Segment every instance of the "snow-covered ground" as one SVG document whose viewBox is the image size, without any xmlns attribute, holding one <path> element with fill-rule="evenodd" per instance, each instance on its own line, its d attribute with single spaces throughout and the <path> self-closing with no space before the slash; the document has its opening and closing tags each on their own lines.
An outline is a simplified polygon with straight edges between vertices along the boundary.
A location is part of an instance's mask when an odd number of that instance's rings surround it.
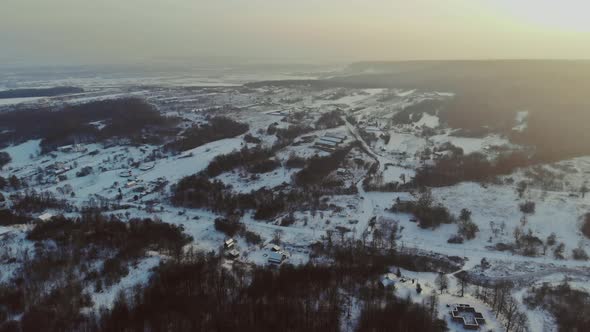
<svg viewBox="0 0 590 332">
<path fill-rule="evenodd" d="M 449 282 L 449 287 L 441 293 L 436 285 L 435 280 L 438 275 L 437 273 L 421 272 L 408 271 L 400 268 L 401 277 L 396 276 L 398 268 L 392 268 L 390 273 L 383 277 L 393 282 L 396 296 L 405 299 L 409 298 L 412 302 L 420 304 L 428 303 L 429 299 L 433 292 L 437 294 L 438 300 L 438 308 L 437 306 L 438 317 L 445 320 L 450 330 L 459 332 L 467 331 L 462 325 L 452 320 L 449 312 L 452 310 L 454 305 L 461 304 L 466 304 L 471 306 L 478 312 L 482 313 L 486 321 L 482 329 L 486 331 L 499 331 L 503 330 L 503 325 L 496 319 L 495 315 L 486 304 L 476 298 L 471 294 L 468 288 L 461 297 L 460 286 L 454 276 L 448 276 Z M 422 289 L 419 294 L 416 289 L 418 283 Z"/>
<path fill-rule="evenodd" d="M 458 147 L 462 148 L 465 154 L 469 154 L 475 152 L 482 152 L 489 149 L 490 147 L 497 146 L 495 147 L 501 146 L 510 145 L 510 142 L 505 138 L 501 137 L 497 135 L 492 135 L 481 138 L 458 137 L 446 134 L 444 135 L 438 135 L 431 138 L 435 143 L 439 144 L 443 143 L 448 142 Z"/>
<path fill-rule="evenodd" d="M 457 232 L 457 224 L 443 225 L 434 230 L 420 228 L 409 214 L 389 212 L 395 199 L 413 200 L 417 197 L 408 192 L 368 192 L 362 187 L 367 167 L 354 164 L 353 159 L 360 159 L 369 166 L 376 162 L 384 183 L 411 181 L 418 168 L 435 160 L 421 160 L 426 151 L 451 143 L 467 153 L 479 152 L 491 156 L 493 147 L 514 147 L 507 138 L 499 135 L 473 138 L 455 136 L 438 116 L 424 113 L 412 124 L 397 124 L 392 121 L 392 116 L 405 107 L 429 98 L 451 98 L 452 94 L 382 89 L 328 89 L 316 91 L 305 87 L 259 87 L 243 92 L 231 86 L 245 77 L 236 77 L 225 80 L 185 78 L 147 80 L 141 88 L 133 85 L 133 80 L 125 78 L 106 80 L 65 80 L 59 83 L 83 86 L 91 91 L 83 94 L 61 98 L 50 98 L 49 103 L 69 102 L 74 103 L 125 96 L 138 96 L 147 98 L 164 112 L 182 117 L 188 125 L 205 120 L 200 110 L 231 104 L 238 108 L 222 113 L 250 125 L 250 134 L 262 140 L 262 145 L 269 147 L 276 143 L 277 137 L 266 132 L 271 123 L 284 129 L 295 124 L 285 121 L 285 113 L 301 111 L 307 115 L 301 123 L 310 126 L 324 112 L 340 109 L 357 121 L 330 129 L 313 130 L 296 138 L 292 144 L 278 150 L 274 157 L 283 164 L 292 155 L 307 158 L 329 154 L 313 146 L 317 139 L 329 133 L 348 136 L 343 144 L 359 143 L 352 151 L 349 163 L 337 172 L 347 185 L 356 187 L 358 194 L 321 197 L 331 209 L 316 211 L 294 211 L 295 221 L 291 226 L 280 226 L 280 218 L 266 221 L 255 220 L 250 211 L 241 218 L 248 230 L 259 234 L 263 240 L 262 245 L 253 245 L 238 237 L 236 247 L 240 255 L 237 260 L 250 264 L 267 265 L 271 239 L 278 237 L 290 263 L 299 264 L 309 261 L 310 245 L 321 240 L 329 232 L 349 231 L 345 235 L 359 238 L 368 231 L 372 217 L 385 218 L 399 225 L 398 247 L 467 258 L 464 270 L 477 271 L 484 278 L 502 278 L 531 283 L 563 278 L 564 272 L 577 277 L 582 285 L 590 280 L 586 262 L 573 260 L 570 252 L 580 246 L 590 253 L 590 241 L 580 233 L 580 217 L 590 210 L 590 195 L 579 195 L 580 185 L 590 178 L 590 158 L 583 157 L 543 166 L 559 179 L 549 184 L 531 178 L 534 169 L 519 170 L 494 184 L 464 183 L 432 190 L 434 201 L 446 207 L 457 217 L 463 208 L 472 211 L 472 219 L 479 229 L 476 238 L 461 244 L 450 244 L 446 241 Z M 128 210 L 112 212 L 138 217 L 156 217 L 167 222 L 183 226 L 185 232 L 195 238 L 192 247 L 206 251 L 219 251 L 226 236 L 215 230 L 214 221 L 219 215 L 203 209 L 186 209 L 172 206 L 169 201 L 170 186 L 182 178 L 205 169 L 213 158 L 249 146 L 242 135 L 209 143 L 174 156 L 153 145 L 121 145 L 107 146 L 97 143 L 83 145 L 84 152 L 58 152 L 40 155 L 40 140 L 32 140 L 3 148 L 13 159 L 0 173 L 4 177 L 14 175 L 24 179 L 34 189 L 53 193 L 78 207 L 96 195 L 111 200 L 121 191 L 124 201 L 131 204 Z M 254 175 L 241 168 L 220 175 L 215 178 L 233 187 L 234 192 L 246 193 L 265 187 L 269 189 L 292 183 L 293 176 L 298 170 L 281 166 L 269 173 Z M 555 233 L 557 243 L 565 243 L 564 260 L 555 259 L 550 250 L 533 258 L 494 249 L 496 244 L 513 244 L 516 227 L 544 241 L 551 233 Z M 92 295 L 96 308 L 111 305 L 117 292 L 147 281 L 151 270 L 163 258 L 155 254 L 140 261 L 125 278 L 109 289 Z M 447 318 L 448 304 L 465 303 L 472 305 L 489 319 L 486 329 L 503 330 L 487 305 L 470 296 L 457 297 L 454 278 L 451 289 L 440 296 L 439 314 Z M 419 296 L 411 282 L 396 282 L 397 295 L 421 303 L 434 287 L 434 274 L 401 270 L 405 278 L 419 280 L 424 290 Z M 0 236 L 7 243 L 0 255 L 15 256 L 13 251 L 33 246 L 24 237 L 26 229 L 15 227 L 0 227 Z M 528 311 L 532 331 L 554 329 L 551 321 L 544 312 Z M 73 168 L 64 172 L 66 179 L 56 180 L 43 170 L 57 164 Z M 0 282 L 7 280 L 19 263 L 2 263 Z M 524 217 L 518 205 L 527 201 L 535 201 L 535 212 Z M 523 180 L 532 182 L 521 198 L 517 192 L 517 183 Z M 377 134 L 376 142 L 364 142 L 360 129 Z M 488 271 L 476 270 L 483 257 L 493 265 Z M 526 127 L 527 113 L 518 113 L 516 125 Z M 87 166 L 93 169 L 91 175 L 79 177 L 75 173 Z M 161 181 L 168 181 L 161 192 L 149 191 Z M 159 208 L 155 212 L 146 208 L 148 201 L 156 201 Z M 183 89 L 197 84 L 216 88 L 188 90 Z M 524 291 L 522 287 L 515 290 L 515 298 L 521 299 Z M 452 331 L 462 331 L 455 323 L 447 321 Z M 160 83 L 158 89 L 145 86 L 156 82 Z M 51 177 L 52 181 L 41 181 L 40 177 Z M 63 189 L 70 185 L 73 195 Z M 7 198 L 12 192 L 3 192 Z"/>
</svg>

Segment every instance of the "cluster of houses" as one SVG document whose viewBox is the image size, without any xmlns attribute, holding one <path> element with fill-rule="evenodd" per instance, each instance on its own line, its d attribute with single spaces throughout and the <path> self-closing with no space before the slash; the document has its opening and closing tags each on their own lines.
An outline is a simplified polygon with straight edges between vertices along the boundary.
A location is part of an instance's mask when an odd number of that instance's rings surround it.
<svg viewBox="0 0 590 332">
<path fill-rule="evenodd" d="M 318 149 L 329 152 L 333 152 L 337 150 L 342 144 L 346 140 L 347 136 L 340 134 L 326 134 L 317 140 L 314 146 Z"/>
<path fill-rule="evenodd" d="M 77 144 L 71 144 L 73 145 L 69 145 L 58 147 L 58 151 L 62 152 L 63 153 L 84 153 L 88 151 L 88 150 L 85 146 Z"/>
<path fill-rule="evenodd" d="M 270 247 L 270 251 L 267 257 L 267 263 L 270 265 L 277 266 L 281 265 L 289 256 L 288 253 L 283 250 L 279 245 L 273 245 Z M 240 252 L 236 248 L 236 241 L 232 238 L 225 240 L 223 245 L 224 247 L 226 257 L 230 259 L 236 259 L 240 256 Z"/>
<path fill-rule="evenodd" d="M 224 241 L 224 248 L 226 252 L 227 257 L 231 259 L 235 259 L 239 257 L 240 253 L 239 252 L 235 247 L 236 241 L 232 238 L 231 238 Z"/>
<path fill-rule="evenodd" d="M 142 180 L 138 178 L 130 179 L 123 185 L 124 188 L 130 190 L 130 192 L 136 193 L 137 199 L 142 198 L 152 193 L 157 191 L 165 185 L 168 181 L 163 177 L 159 177 L 158 179 L 151 181 L 147 182 L 147 183 Z M 119 193 L 122 194 L 122 192 L 119 188 Z"/>
<path fill-rule="evenodd" d="M 63 162 L 56 162 L 56 163 L 48 167 L 48 171 L 49 170 L 53 172 L 53 175 L 58 176 L 63 174 L 73 169 L 73 167 Z"/>
<path fill-rule="evenodd" d="M 74 169 L 72 166 L 63 162 L 57 162 L 45 167 L 44 173 L 47 175 L 38 178 L 39 184 L 56 184 L 60 181 L 64 180 L 68 177 L 64 174 Z M 29 175 L 40 174 L 38 173 L 33 173 Z"/>
</svg>

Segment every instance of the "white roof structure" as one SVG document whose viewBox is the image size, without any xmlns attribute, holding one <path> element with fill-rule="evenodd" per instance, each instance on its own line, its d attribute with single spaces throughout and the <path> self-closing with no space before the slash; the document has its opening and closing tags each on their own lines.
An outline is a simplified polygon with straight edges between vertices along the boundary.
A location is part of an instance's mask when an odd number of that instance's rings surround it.
<svg viewBox="0 0 590 332">
<path fill-rule="evenodd" d="M 277 264 L 281 264 L 283 260 L 283 254 L 280 252 L 271 252 L 269 255 L 268 262 L 271 263 Z"/>
<path fill-rule="evenodd" d="M 341 141 L 344 141 L 347 137 L 346 135 L 340 134 L 329 133 L 324 136 L 327 137 L 338 139 Z"/>
<path fill-rule="evenodd" d="M 335 147 L 339 145 L 339 143 L 331 141 L 327 141 L 322 138 L 323 139 L 321 139 L 316 143 L 328 146 L 332 146 Z"/>
<path fill-rule="evenodd" d="M 322 141 L 328 141 L 338 143 L 340 143 L 344 140 L 342 139 L 333 137 L 326 135 L 321 138 Z"/>
<path fill-rule="evenodd" d="M 50 220 L 53 216 L 51 213 L 47 212 L 45 213 L 44 213 L 40 215 L 39 215 L 37 219 L 41 220 L 42 221 L 46 221 Z"/>
<path fill-rule="evenodd" d="M 233 238 L 231 238 L 225 241 L 224 242 L 225 247 L 227 247 L 228 248 L 233 246 L 234 244 L 235 243 Z"/>
</svg>

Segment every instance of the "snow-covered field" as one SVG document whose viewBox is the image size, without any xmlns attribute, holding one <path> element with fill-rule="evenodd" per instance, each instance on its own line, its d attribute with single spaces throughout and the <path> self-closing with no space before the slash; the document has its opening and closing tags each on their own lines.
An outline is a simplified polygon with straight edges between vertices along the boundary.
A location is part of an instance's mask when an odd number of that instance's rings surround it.
<svg viewBox="0 0 590 332">
<path fill-rule="evenodd" d="M 271 238 L 279 236 L 290 263 L 299 264 L 309 261 L 310 245 L 324 238 L 328 231 L 349 230 L 348 235 L 359 238 L 368 231 L 372 217 L 385 218 L 398 223 L 400 237 L 397 242 L 400 247 L 466 258 L 465 270 L 474 270 L 484 257 L 493 265 L 482 277 L 526 280 L 532 283 L 562 278 L 566 272 L 576 276 L 584 288 L 590 280 L 587 262 L 572 260 L 571 250 L 581 247 L 590 253 L 590 241 L 580 233 L 580 217 L 590 210 L 590 196 L 572 195 L 590 176 L 590 158 L 578 158 L 546 166 L 562 176 L 562 186 L 553 191 L 531 184 L 521 197 L 517 192 L 516 184 L 506 179 L 527 180 L 527 170 L 519 170 L 494 184 L 464 183 L 432 190 L 434 200 L 448 208 L 457 217 L 462 209 L 469 209 L 479 230 L 476 237 L 461 244 L 451 244 L 446 241 L 457 232 L 457 224 L 447 224 L 434 229 L 421 229 L 410 214 L 394 213 L 388 211 L 396 199 L 415 200 L 416 194 L 407 192 L 366 192 L 361 185 L 366 173 L 363 167 L 350 164 L 336 173 L 347 185 L 357 187 L 357 194 L 322 197 L 336 209 L 321 211 L 295 211 L 296 222 L 289 226 L 281 226 L 279 220 L 259 221 L 247 212 L 242 219 L 249 230 L 260 235 L 264 242 L 260 245 L 250 245 L 242 238 L 235 239 L 240 261 L 249 264 L 267 265 Z M 492 135 L 481 138 L 457 137 L 438 116 L 425 113 L 412 125 L 393 124 L 390 118 L 404 107 L 433 95 L 415 90 L 403 91 L 383 89 L 328 89 L 324 91 L 311 91 L 304 87 L 263 87 L 241 94 L 234 86 L 249 76 L 235 76 L 219 81 L 189 77 L 146 80 L 143 85 L 158 84 L 165 90 L 133 86 L 137 81 L 120 78 L 103 81 L 98 79 L 80 81 L 63 79 L 60 84 L 77 85 L 92 89 L 93 93 L 45 100 L 48 104 L 77 103 L 132 95 L 149 98 L 161 111 L 179 115 L 189 122 L 206 121 L 197 110 L 231 103 L 238 108 L 229 116 L 249 124 L 251 134 L 261 139 L 263 145 L 270 146 L 278 139 L 266 131 L 270 124 L 277 123 L 278 128 L 288 127 L 281 114 L 304 111 L 309 125 L 321 114 L 335 109 L 354 110 L 356 125 L 348 123 L 329 130 L 317 129 L 300 136 L 292 144 L 281 149 L 274 155 L 283 165 L 270 172 L 254 176 L 242 168 L 215 177 L 240 194 L 264 188 L 272 189 L 290 183 L 298 169 L 285 168 L 284 163 L 290 156 L 309 158 L 315 155 L 325 156 L 329 153 L 318 149 L 314 142 L 327 134 L 346 135 L 346 144 L 358 141 L 360 147 L 352 150 L 369 164 L 378 161 L 383 183 L 409 183 L 423 163 L 434 163 L 435 159 L 419 160 L 419 156 L 448 142 L 463 149 L 465 154 L 477 152 L 494 157 L 491 147 L 514 146 L 504 136 Z M 173 206 L 169 199 L 169 187 L 182 178 L 205 169 L 213 158 L 246 147 L 243 135 L 209 143 L 176 155 L 164 153 L 154 161 L 146 161 L 160 147 L 151 145 L 123 145 L 107 146 L 97 143 L 83 145 L 85 152 L 57 152 L 41 155 L 39 139 L 8 146 L 1 150 L 10 154 L 12 160 L 0 173 L 3 177 L 18 176 L 38 191 L 49 191 L 79 207 L 94 196 L 112 199 L 120 192 L 132 206 L 127 211 L 131 217 L 157 217 L 167 222 L 184 226 L 185 232 L 194 238 L 193 247 L 203 251 L 220 250 L 226 237 L 214 229 L 214 221 L 219 215 L 203 209 L 186 209 Z M 550 253 L 527 257 L 496 249 L 497 244 L 513 244 L 516 227 L 537 237 L 543 241 L 554 232 L 557 243 L 564 243 L 564 259 L 555 259 Z M 147 281 L 151 270 L 163 258 L 155 254 L 138 262 L 130 274 L 113 287 L 93 296 L 96 309 L 112 304 L 117 292 Z M 454 280 L 449 290 L 440 296 L 439 316 L 446 318 L 452 331 L 463 330 L 448 319 L 449 304 L 468 303 L 483 313 L 489 322 L 485 329 L 499 331 L 503 328 L 487 305 L 470 296 L 458 297 Z M 402 270 L 406 282 L 396 282 L 397 295 L 421 303 L 434 288 L 435 273 L 420 273 Z M 0 236 L 5 242 L 0 251 L 5 260 L 33 244 L 24 238 L 26 229 L 16 227 L 0 227 Z M 529 317 L 532 331 L 553 330 L 551 320 L 545 312 L 529 310 L 522 304 Z M 48 165 L 69 165 L 65 180 L 40 181 L 39 175 Z M 0 281 L 6 281 L 18 265 L 2 263 Z M 535 212 L 524 217 L 518 205 L 527 201 L 535 201 Z M 360 138 L 359 129 L 376 133 L 377 141 L 369 143 Z M 94 170 L 89 176 L 77 177 L 76 172 L 87 165 Z M 526 128 L 526 113 L 517 113 L 518 128 Z M 424 290 L 419 296 L 409 279 L 419 280 Z M 163 192 L 149 191 L 160 181 L 168 181 Z M 185 86 L 204 86 L 216 88 L 186 92 Z M 147 202 L 156 200 L 160 209 L 149 211 Z M 137 201 L 132 199 L 138 187 L 146 187 Z M 525 288 L 515 289 L 515 298 L 521 297 Z M 452 96 L 444 93 L 434 93 L 439 99 Z M 423 128 L 430 128 L 435 134 L 424 135 Z M 268 78 L 284 78 L 285 75 L 272 75 Z M 0 105 L 9 105 L 8 101 L 0 101 Z M 13 193 L 5 189 L 4 197 Z M 63 192 L 67 185 L 72 191 Z"/>
</svg>

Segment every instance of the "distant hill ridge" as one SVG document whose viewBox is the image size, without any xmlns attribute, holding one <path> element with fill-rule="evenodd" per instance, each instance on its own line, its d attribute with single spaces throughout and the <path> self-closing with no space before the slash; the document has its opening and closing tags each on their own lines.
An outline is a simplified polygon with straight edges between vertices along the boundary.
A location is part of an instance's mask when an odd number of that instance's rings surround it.
<svg viewBox="0 0 590 332">
<path fill-rule="evenodd" d="M 67 87 L 36 88 L 15 89 L 0 91 L 0 99 L 18 98 L 39 97 L 47 97 L 63 95 L 67 94 L 80 93 L 84 92 L 83 88 L 65 86 Z"/>
</svg>

